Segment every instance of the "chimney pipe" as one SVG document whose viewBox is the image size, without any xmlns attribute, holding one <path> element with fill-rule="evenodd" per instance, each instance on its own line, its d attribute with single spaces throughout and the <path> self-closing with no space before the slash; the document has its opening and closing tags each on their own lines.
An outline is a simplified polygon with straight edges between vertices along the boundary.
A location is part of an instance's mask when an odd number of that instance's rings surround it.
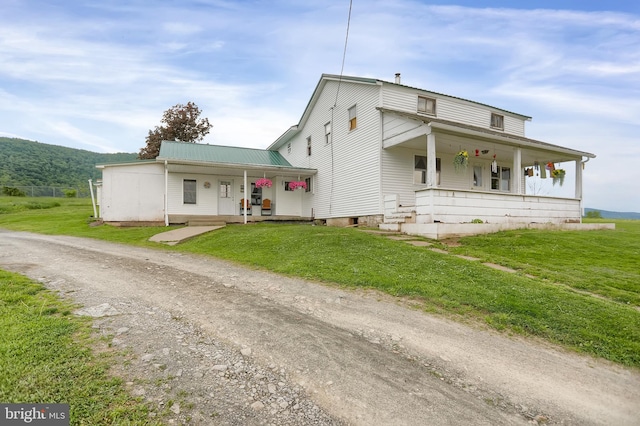
<svg viewBox="0 0 640 426">
<path fill-rule="evenodd" d="M 401 73 L 396 73 L 395 76 L 395 83 L 397 84 L 401 84 Z"/>
</svg>

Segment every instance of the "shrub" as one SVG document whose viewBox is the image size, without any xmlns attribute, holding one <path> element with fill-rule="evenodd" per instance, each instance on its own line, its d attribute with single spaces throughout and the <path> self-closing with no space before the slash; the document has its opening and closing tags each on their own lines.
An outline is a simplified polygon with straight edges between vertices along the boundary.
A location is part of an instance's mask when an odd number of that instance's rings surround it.
<svg viewBox="0 0 640 426">
<path fill-rule="evenodd" d="M 2 190 L 3 195 L 25 197 L 26 193 L 17 188 L 12 187 L 4 186 Z"/>
</svg>

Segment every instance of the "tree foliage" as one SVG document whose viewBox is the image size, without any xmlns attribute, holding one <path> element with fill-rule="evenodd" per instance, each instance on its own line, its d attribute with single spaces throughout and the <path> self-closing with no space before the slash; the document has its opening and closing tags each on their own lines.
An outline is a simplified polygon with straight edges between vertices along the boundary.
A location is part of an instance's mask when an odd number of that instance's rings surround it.
<svg viewBox="0 0 640 426">
<path fill-rule="evenodd" d="M 113 154 L 99 153 L 14 138 L 0 137 L 0 186 L 14 187 L 23 186 L 55 186 L 86 187 L 88 179 L 95 180 L 101 178 L 101 171 L 94 166 L 98 164 L 133 161 L 137 158 L 135 153 L 117 153 Z"/>
<path fill-rule="evenodd" d="M 196 104 L 189 101 L 186 105 L 178 104 L 164 112 L 161 122 L 164 125 L 158 126 L 151 130 L 146 138 L 146 146 L 141 149 L 138 156 L 139 159 L 155 159 L 159 154 L 161 142 L 164 140 L 171 141 L 177 141 L 194 143 L 202 140 L 209 132 L 212 126 L 209 122 L 207 118 L 199 119 L 201 112 Z"/>
<path fill-rule="evenodd" d="M 590 210 L 592 211 L 587 211 L 584 217 L 587 218 L 601 219 L 603 218 L 601 212 L 597 210 Z"/>
</svg>

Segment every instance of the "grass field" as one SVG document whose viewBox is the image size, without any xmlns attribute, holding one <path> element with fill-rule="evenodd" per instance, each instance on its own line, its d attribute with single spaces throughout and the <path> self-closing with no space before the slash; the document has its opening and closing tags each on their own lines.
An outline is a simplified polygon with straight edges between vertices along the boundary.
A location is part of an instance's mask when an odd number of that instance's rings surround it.
<svg viewBox="0 0 640 426">
<path fill-rule="evenodd" d="M 91 353 L 90 323 L 85 319 L 69 315 L 73 307 L 45 290 L 43 286 L 19 275 L 0 271 L 0 362 L 0 400 L 4 403 L 70 403 L 70 425 L 121 424 L 149 424 L 146 407 L 126 393 L 120 380 L 111 377 L 107 374 L 109 358 L 104 354 L 102 358 Z"/>
<path fill-rule="evenodd" d="M 162 245 L 163 249 L 206 254 L 281 273 L 354 288 L 370 288 L 410 299 L 424 310 L 470 322 L 480 322 L 498 330 L 538 337 L 574 350 L 630 366 L 640 367 L 640 273 L 637 267 L 640 263 L 640 221 L 616 221 L 616 231 L 590 231 L 586 232 L 523 230 L 461 239 L 459 245 L 448 247 L 451 253 L 465 254 L 517 269 L 522 273 L 511 274 L 487 268 L 481 264 L 353 229 L 298 225 L 255 224 L 230 226 L 171 248 Z M 88 227 L 91 205 L 78 201 L 66 203 L 63 199 L 61 206 L 0 214 L 0 227 L 43 233 L 75 235 L 139 245 L 161 247 L 146 241 L 149 236 L 166 228 L 138 228 Z M 0 197 L 0 207 L 6 201 Z"/>
</svg>

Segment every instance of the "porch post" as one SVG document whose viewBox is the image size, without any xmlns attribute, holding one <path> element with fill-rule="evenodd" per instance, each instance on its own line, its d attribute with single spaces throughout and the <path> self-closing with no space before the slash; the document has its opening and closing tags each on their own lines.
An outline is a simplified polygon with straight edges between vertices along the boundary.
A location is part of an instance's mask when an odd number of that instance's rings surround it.
<svg viewBox="0 0 640 426">
<path fill-rule="evenodd" d="M 244 185 L 244 196 L 242 208 L 243 208 L 244 220 L 244 224 L 247 224 L 247 209 L 248 211 L 246 204 L 248 200 L 248 196 L 247 177 L 247 172 L 248 171 L 244 170 L 244 181 L 243 179 Z"/>
<path fill-rule="evenodd" d="M 427 186 L 429 188 L 433 188 L 437 187 L 436 155 L 435 136 L 432 132 L 427 135 Z"/>
<path fill-rule="evenodd" d="M 514 151 L 513 165 L 514 171 L 514 176 L 513 183 L 516 191 L 511 190 L 516 194 L 522 194 L 522 186 L 523 176 L 521 158 L 521 148 L 517 147 Z"/>
<path fill-rule="evenodd" d="M 583 169 L 584 163 L 582 162 L 582 158 L 575 160 L 575 198 L 579 200 L 579 209 L 580 223 L 582 223 L 582 218 L 584 215 L 583 192 Z"/>
<path fill-rule="evenodd" d="M 583 164 L 580 158 L 579 160 L 575 160 L 575 199 L 582 199 L 583 173 L 582 166 Z"/>
<path fill-rule="evenodd" d="M 164 166 L 164 212 L 165 226 L 169 226 L 168 204 L 168 163 L 165 159 Z"/>
</svg>

